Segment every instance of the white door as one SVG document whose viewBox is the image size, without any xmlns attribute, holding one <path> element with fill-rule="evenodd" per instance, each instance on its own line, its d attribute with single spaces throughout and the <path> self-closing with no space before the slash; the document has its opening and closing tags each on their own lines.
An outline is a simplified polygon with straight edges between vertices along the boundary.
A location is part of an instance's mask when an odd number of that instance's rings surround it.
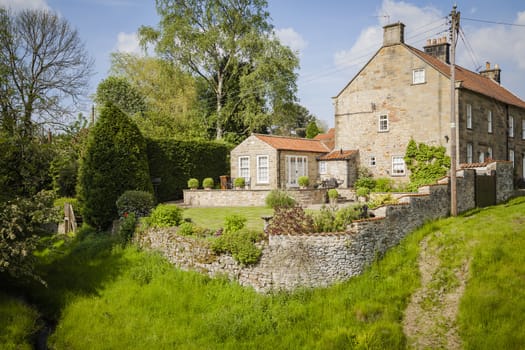
<svg viewBox="0 0 525 350">
<path fill-rule="evenodd" d="M 287 187 L 298 187 L 298 177 L 307 175 L 307 158 L 303 156 L 287 156 Z"/>
</svg>

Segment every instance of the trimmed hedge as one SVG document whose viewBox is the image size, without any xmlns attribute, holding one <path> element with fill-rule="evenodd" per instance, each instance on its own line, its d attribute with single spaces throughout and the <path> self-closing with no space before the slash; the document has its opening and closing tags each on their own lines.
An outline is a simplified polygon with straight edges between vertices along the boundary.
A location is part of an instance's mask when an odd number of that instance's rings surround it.
<svg viewBox="0 0 525 350">
<path fill-rule="evenodd" d="M 150 173 L 152 178 L 162 178 L 157 190 L 158 198 L 160 202 L 182 198 L 182 191 L 187 188 L 189 178 L 193 178 L 202 179 L 206 177 L 210 177 L 218 179 L 220 175 L 227 175 L 230 173 L 229 154 L 233 146 L 224 143 L 208 141 L 188 141 L 169 139 L 146 139 Z"/>
</svg>

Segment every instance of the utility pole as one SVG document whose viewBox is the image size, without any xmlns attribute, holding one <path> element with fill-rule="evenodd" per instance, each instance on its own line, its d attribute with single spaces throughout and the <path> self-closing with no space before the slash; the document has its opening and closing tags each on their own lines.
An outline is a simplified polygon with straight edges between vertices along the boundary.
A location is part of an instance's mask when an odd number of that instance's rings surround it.
<svg viewBox="0 0 525 350">
<path fill-rule="evenodd" d="M 457 187 L 456 170 L 457 166 L 456 131 L 456 114 L 455 73 L 455 52 L 457 41 L 457 36 L 459 28 L 460 13 L 456 11 L 457 6 L 455 4 L 450 14 L 451 20 L 451 26 L 450 30 L 451 40 L 450 79 L 451 85 L 450 87 L 451 91 L 450 104 L 451 102 L 450 121 L 450 157 L 451 161 L 450 174 L 450 179 L 451 203 L 450 212 L 451 216 L 457 216 Z"/>
</svg>

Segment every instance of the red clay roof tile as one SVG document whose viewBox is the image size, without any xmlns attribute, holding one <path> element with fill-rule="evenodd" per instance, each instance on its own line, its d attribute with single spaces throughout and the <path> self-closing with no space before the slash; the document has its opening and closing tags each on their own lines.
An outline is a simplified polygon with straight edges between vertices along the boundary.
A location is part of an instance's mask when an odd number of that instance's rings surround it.
<svg viewBox="0 0 525 350">
<path fill-rule="evenodd" d="M 322 161 L 331 160 L 346 160 L 351 159 L 353 155 L 357 153 L 357 151 L 355 150 L 344 150 L 340 149 L 342 150 L 334 150 L 331 152 L 327 154 L 321 156 L 316 159 L 320 160 L 324 160 Z"/>
<path fill-rule="evenodd" d="M 254 136 L 276 149 L 281 150 L 286 150 L 299 151 L 319 153 L 326 153 L 331 150 L 319 140 L 289 137 L 270 135 L 258 134 L 254 134 Z"/>
</svg>

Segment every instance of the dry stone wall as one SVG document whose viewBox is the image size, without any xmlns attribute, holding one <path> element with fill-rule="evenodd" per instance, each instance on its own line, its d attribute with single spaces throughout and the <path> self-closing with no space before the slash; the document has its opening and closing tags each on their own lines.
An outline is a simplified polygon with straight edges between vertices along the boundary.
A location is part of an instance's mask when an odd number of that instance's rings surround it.
<svg viewBox="0 0 525 350">
<path fill-rule="evenodd" d="M 420 193 L 401 196 L 399 204 L 384 206 L 375 210 L 376 218 L 354 222 L 344 232 L 301 235 L 290 235 L 285 232 L 278 235 L 270 235 L 266 241 L 260 243 L 263 253 L 259 262 L 252 266 L 243 267 L 227 255 L 216 256 L 204 242 L 187 237 L 178 236 L 173 229 L 151 230 L 140 238 L 141 245 L 161 252 L 175 265 L 183 269 L 192 269 L 212 276 L 225 275 L 245 286 L 252 286 L 256 291 L 265 292 L 284 290 L 292 290 L 298 287 L 322 287 L 346 280 L 363 272 L 375 259 L 397 244 L 410 232 L 421 226 L 427 221 L 448 216 L 450 206 L 450 191 L 447 183 L 421 187 Z M 475 207 L 474 193 L 475 169 L 466 169 L 459 173 L 457 179 L 458 197 L 458 211 L 464 211 Z M 509 181 L 512 185 L 512 166 L 507 162 L 496 164 L 498 191 L 504 191 L 498 195 L 498 200 L 508 199 L 513 193 L 512 187 L 504 184 Z M 493 170 L 488 166 L 487 171 Z"/>
</svg>

